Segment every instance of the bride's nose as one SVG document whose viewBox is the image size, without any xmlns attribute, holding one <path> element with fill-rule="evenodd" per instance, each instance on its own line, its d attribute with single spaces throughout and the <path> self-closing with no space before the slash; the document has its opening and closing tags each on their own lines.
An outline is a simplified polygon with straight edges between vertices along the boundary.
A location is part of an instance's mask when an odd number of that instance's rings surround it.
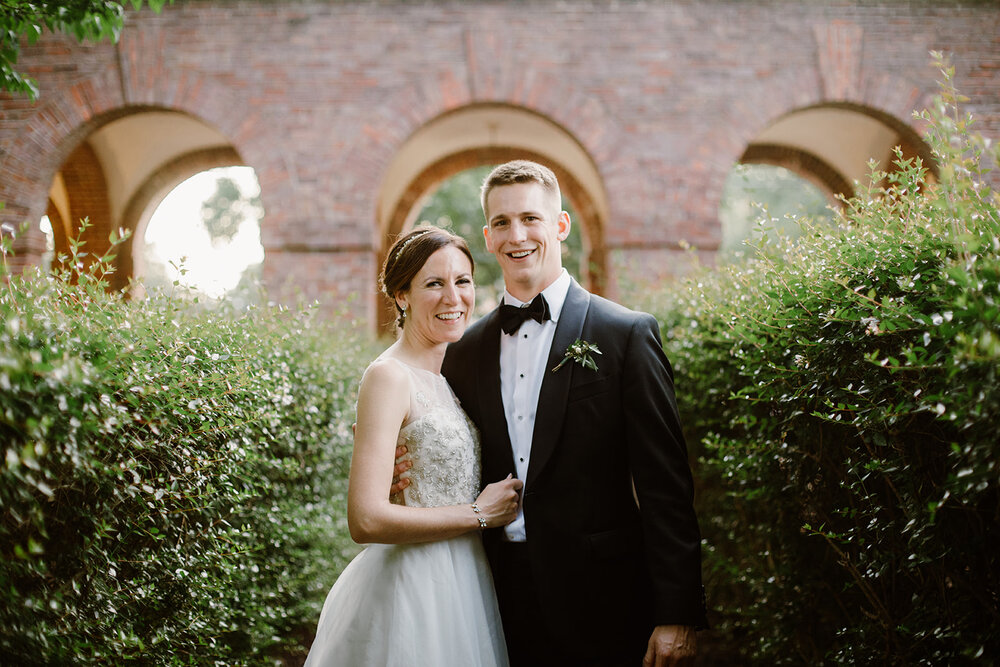
<svg viewBox="0 0 1000 667">
<path fill-rule="evenodd" d="M 445 287 L 442 295 L 443 301 L 448 304 L 457 304 L 460 300 L 457 286 L 450 284 Z"/>
</svg>

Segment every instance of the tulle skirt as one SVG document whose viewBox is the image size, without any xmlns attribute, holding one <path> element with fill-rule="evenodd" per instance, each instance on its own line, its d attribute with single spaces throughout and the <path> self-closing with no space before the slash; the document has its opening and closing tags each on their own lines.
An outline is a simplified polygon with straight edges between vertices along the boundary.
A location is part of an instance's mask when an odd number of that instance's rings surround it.
<svg viewBox="0 0 1000 667">
<path fill-rule="evenodd" d="M 317 632 L 306 662 L 306 667 L 379 667 L 384 666 L 471 667 L 505 667 L 508 662 L 500 618 L 489 568 L 479 535 L 471 533 L 448 540 L 410 545 L 368 545 L 345 569 L 327 596 L 319 621 Z"/>
</svg>

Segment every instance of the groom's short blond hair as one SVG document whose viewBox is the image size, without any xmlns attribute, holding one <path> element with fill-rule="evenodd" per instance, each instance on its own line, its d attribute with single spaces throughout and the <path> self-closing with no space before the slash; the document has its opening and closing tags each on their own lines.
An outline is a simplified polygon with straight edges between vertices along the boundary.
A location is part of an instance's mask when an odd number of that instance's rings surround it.
<svg viewBox="0 0 1000 667">
<path fill-rule="evenodd" d="M 525 160 L 514 160 L 498 166 L 491 171 L 484 181 L 481 190 L 481 205 L 485 215 L 488 219 L 487 202 L 489 194 L 495 187 L 520 183 L 537 183 L 545 189 L 553 199 L 555 212 L 561 211 L 561 194 L 558 181 L 553 171 L 547 167 L 536 162 Z"/>
</svg>

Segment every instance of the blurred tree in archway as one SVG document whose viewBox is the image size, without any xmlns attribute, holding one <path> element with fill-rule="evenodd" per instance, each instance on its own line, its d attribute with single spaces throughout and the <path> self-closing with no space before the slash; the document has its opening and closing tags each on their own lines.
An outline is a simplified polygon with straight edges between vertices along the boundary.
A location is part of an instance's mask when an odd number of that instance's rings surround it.
<svg viewBox="0 0 1000 667">
<path fill-rule="evenodd" d="M 799 220 L 807 219 L 815 222 L 835 220 L 834 201 L 814 184 L 785 168 L 763 164 L 736 164 L 727 176 L 720 205 L 719 215 L 723 230 L 721 250 L 728 253 L 739 252 L 756 229 L 767 228 L 783 236 L 795 238 L 800 234 Z"/>
<path fill-rule="evenodd" d="M 245 219 L 260 219 L 263 215 L 263 208 L 259 194 L 254 196 L 246 196 L 234 179 L 227 177 L 220 177 L 216 182 L 216 188 L 212 195 L 202 203 L 201 210 L 202 221 L 214 244 L 224 244 L 233 240 Z"/>
</svg>

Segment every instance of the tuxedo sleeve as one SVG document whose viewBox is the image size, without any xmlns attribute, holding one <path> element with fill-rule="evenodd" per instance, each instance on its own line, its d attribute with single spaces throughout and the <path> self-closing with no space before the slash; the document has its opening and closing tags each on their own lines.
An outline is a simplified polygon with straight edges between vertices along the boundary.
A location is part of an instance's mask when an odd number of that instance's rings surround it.
<svg viewBox="0 0 1000 667">
<path fill-rule="evenodd" d="M 701 575 L 701 538 L 693 506 L 693 480 L 677 408 L 671 367 L 663 350 L 656 320 L 644 312 L 632 325 L 623 366 L 622 397 L 629 462 L 640 510 L 643 529 L 645 555 L 654 585 L 654 620 L 657 625 L 672 624 L 706 627 L 707 621 Z"/>
</svg>

